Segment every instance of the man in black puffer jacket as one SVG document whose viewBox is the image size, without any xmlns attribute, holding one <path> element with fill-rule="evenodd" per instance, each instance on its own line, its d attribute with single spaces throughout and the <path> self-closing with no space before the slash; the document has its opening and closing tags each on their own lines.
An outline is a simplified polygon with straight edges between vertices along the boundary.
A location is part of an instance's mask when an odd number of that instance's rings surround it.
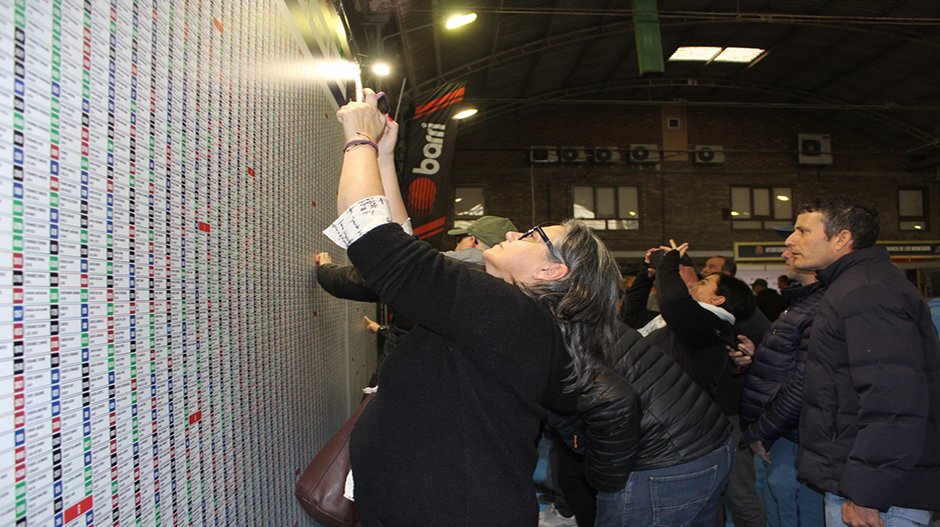
<svg viewBox="0 0 940 527">
<path fill-rule="evenodd" d="M 712 526 L 722 491 L 730 474 L 733 455 L 730 437 L 731 426 L 715 402 L 677 363 L 633 329 L 621 323 L 614 353 L 614 371 L 598 379 L 593 387 L 579 398 L 578 411 L 583 420 L 570 419 L 558 430 L 568 445 L 584 452 L 583 470 L 588 482 L 598 491 L 596 527 L 631 525 L 693 525 Z M 572 479 L 559 477 L 565 495 L 579 490 L 564 488 Z M 582 515 L 576 510 L 580 526 Z"/>
<path fill-rule="evenodd" d="M 940 341 L 922 295 L 891 262 L 885 247 L 874 246 L 880 229 L 876 210 L 850 198 L 836 197 L 813 200 L 799 209 L 794 232 L 786 241 L 797 269 L 814 270 L 827 290 L 816 310 L 805 373 L 798 466 L 800 476 L 810 484 L 825 491 L 827 525 L 878 526 L 899 518 L 904 525 L 928 525 L 931 511 L 940 508 Z"/>
<path fill-rule="evenodd" d="M 730 355 L 739 366 L 749 366 L 740 402 L 740 420 L 743 432 L 739 447 L 748 447 L 763 460 L 769 492 L 767 510 L 773 525 L 801 527 L 824 527 L 823 494 L 797 481 L 796 460 L 799 440 L 797 430 L 801 408 L 804 366 L 816 307 L 823 295 L 825 289 L 816 280 L 814 272 L 795 270 L 789 252 L 784 252 L 788 267 L 788 276 L 795 284 L 781 293 L 789 301 L 789 307 L 772 325 L 768 334 L 755 352 L 754 343 L 746 337 L 742 338 L 738 350 Z"/>
</svg>

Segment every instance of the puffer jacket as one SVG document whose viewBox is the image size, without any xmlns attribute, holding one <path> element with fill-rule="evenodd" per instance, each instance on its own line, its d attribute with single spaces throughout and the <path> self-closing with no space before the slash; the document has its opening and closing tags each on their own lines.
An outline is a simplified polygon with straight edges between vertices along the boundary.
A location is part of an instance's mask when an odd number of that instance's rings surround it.
<svg viewBox="0 0 940 527">
<path fill-rule="evenodd" d="M 767 449 L 780 436 L 798 443 L 798 427 L 802 401 L 803 373 L 810 336 L 810 331 L 818 304 L 824 293 L 822 284 L 815 282 L 807 285 L 792 287 L 784 290 L 781 295 L 789 301 L 789 307 L 772 325 L 762 344 L 756 350 L 753 361 L 748 370 L 740 403 L 740 418 L 743 431 L 740 447 L 761 440 Z"/>
<path fill-rule="evenodd" d="M 637 332 L 624 324 L 618 324 L 614 372 L 626 382 L 619 385 L 606 376 L 579 398 L 578 413 L 582 419 L 569 419 L 558 429 L 569 446 L 584 447 L 585 457 L 584 470 L 589 483 L 601 492 L 615 492 L 621 490 L 632 471 L 669 467 L 694 460 L 717 449 L 730 436 L 731 426 L 713 399 L 683 371 L 677 363 Z M 634 434 L 627 432 L 632 427 Z"/>
<path fill-rule="evenodd" d="M 799 475 L 816 488 L 850 499 L 858 505 L 885 511 L 891 506 L 940 511 L 940 343 L 923 296 L 892 263 L 884 246 L 852 251 L 816 274 L 827 289 L 817 308 L 805 370 L 798 464 Z"/>
</svg>

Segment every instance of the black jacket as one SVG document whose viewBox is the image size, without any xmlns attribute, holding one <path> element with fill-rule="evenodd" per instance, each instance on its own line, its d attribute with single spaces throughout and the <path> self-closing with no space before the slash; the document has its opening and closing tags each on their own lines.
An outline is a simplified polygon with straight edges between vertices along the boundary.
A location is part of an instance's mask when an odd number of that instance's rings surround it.
<svg viewBox="0 0 940 527">
<path fill-rule="evenodd" d="M 724 335 L 724 339 L 733 339 L 733 325 L 704 308 L 692 298 L 686 285 L 679 273 L 679 251 L 673 250 L 664 254 L 657 270 L 655 282 L 657 287 L 660 311 L 668 326 L 649 335 L 650 340 L 676 361 L 691 378 L 697 382 L 711 394 L 715 393 L 719 380 L 722 376 L 729 361 L 725 342 L 718 334 Z"/>
<path fill-rule="evenodd" d="M 743 431 L 740 447 L 756 441 L 763 441 L 768 450 L 775 438 L 784 437 L 798 443 L 798 427 L 802 398 L 804 366 L 816 307 L 823 295 L 824 289 L 820 283 L 816 282 L 808 285 L 791 287 L 781 292 L 789 302 L 789 307 L 772 325 L 769 333 L 756 350 L 752 363 L 748 370 L 740 405 L 740 418 Z"/>
<path fill-rule="evenodd" d="M 711 397 L 662 351 L 625 324 L 620 324 L 615 350 L 615 373 L 599 377 L 594 386 L 578 399 L 578 412 L 587 424 L 587 434 L 576 420 L 568 420 L 568 427 L 560 426 L 558 431 L 570 446 L 585 446 L 584 474 L 595 489 L 605 492 L 621 491 L 631 471 L 669 467 L 694 460 L 718 448 L 730 435 L 731 426 Z M 578 442 L 578 434 L 586 440 Z"/>
<path fill-rule="evenodd" d="M 855 504 L 884 511 L 893 506 L 940 511 L 940 341 L 923 297 L 891 262 L 885 247 L 875 247 L 851 252 L 816 274 L 827 290 L 816 310 L 805 373 L 798 464 L 800 476 L 813 486 L 852 500 Z"/>
</svg>

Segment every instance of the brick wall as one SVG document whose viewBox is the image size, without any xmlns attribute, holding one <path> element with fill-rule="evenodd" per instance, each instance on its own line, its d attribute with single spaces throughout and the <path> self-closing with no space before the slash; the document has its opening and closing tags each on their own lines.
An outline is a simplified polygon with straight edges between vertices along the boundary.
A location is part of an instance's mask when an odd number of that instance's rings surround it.
<svg viewBox="0 0 940 527">
<path fill-rule="evenodd" d="M 689 108 L 687 114 L 690 149 L 699 144 L 723 145 L 727 162 L 720 165 L 696 165 L 690 162 L 665 162 L 654 165 L 630 164 L 623 159 L 615 164 L 539 164 L 529 163 L 529 147 L 537 145 L 574 146 L 615 146 L 626 150 L 631 143 L 662 143 L 662 115 L 659 107 L 605 106 L 540 107 L 518 116 L 496 120 L 463 130 L 458 140 L 453 177 L 454 185 L 485 185 L 488 214 L 508 216 L 521 228 L 538 222 L 571 217 L 571 186 L 579 184 L 637 185 L 640 189 L 640 231 L 606 231 L 601 234 L 615 252 L 638 252 L 674 237 L 678 241 L 689 240 L 698 251 L 730 252 L 735 241 L 773 241 L 776 236 L 769 230 L 732 230 L 727 214 L 730 206 L 730 186 L 784 186 L 793 188 L 795 204 L 822 195 L 844 193 L 877 207 L 882 217 L 882 240 L 940 240 L 940 195 L 935 172 L 904 172 L 906 156 L 874 138 L 807 112 L 764 109 Z M 898 231 L 896 190 L 900 187 L 922 187 L 929 193 L 930 221 L 928 231 Z M 797 166 L 797 133 L 830 133 L 833 163 L 826 167 Z"/>
</svg>

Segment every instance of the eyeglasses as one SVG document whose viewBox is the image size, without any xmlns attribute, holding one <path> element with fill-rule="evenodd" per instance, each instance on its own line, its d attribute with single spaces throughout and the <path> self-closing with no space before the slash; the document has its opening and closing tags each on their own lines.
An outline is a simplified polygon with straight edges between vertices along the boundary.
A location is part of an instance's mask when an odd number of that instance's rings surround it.
<svg viewBox="0 0 940 527">
<path fill-rule="evenodd" d="M 547 246 L 552 257 L 556 259 L 559 262 L 564 262 L 560 255 L 553 244 L 550 239 L 544 231 L 542 227 L 547 227 L 561 225 L 555 222 L 545 222 L 534 227 L 522 234 L 518 239 L 519 240 L 525 239 L 526 237 L 530 236 L 534 233 L 538 233 Z"/>
</svg>

